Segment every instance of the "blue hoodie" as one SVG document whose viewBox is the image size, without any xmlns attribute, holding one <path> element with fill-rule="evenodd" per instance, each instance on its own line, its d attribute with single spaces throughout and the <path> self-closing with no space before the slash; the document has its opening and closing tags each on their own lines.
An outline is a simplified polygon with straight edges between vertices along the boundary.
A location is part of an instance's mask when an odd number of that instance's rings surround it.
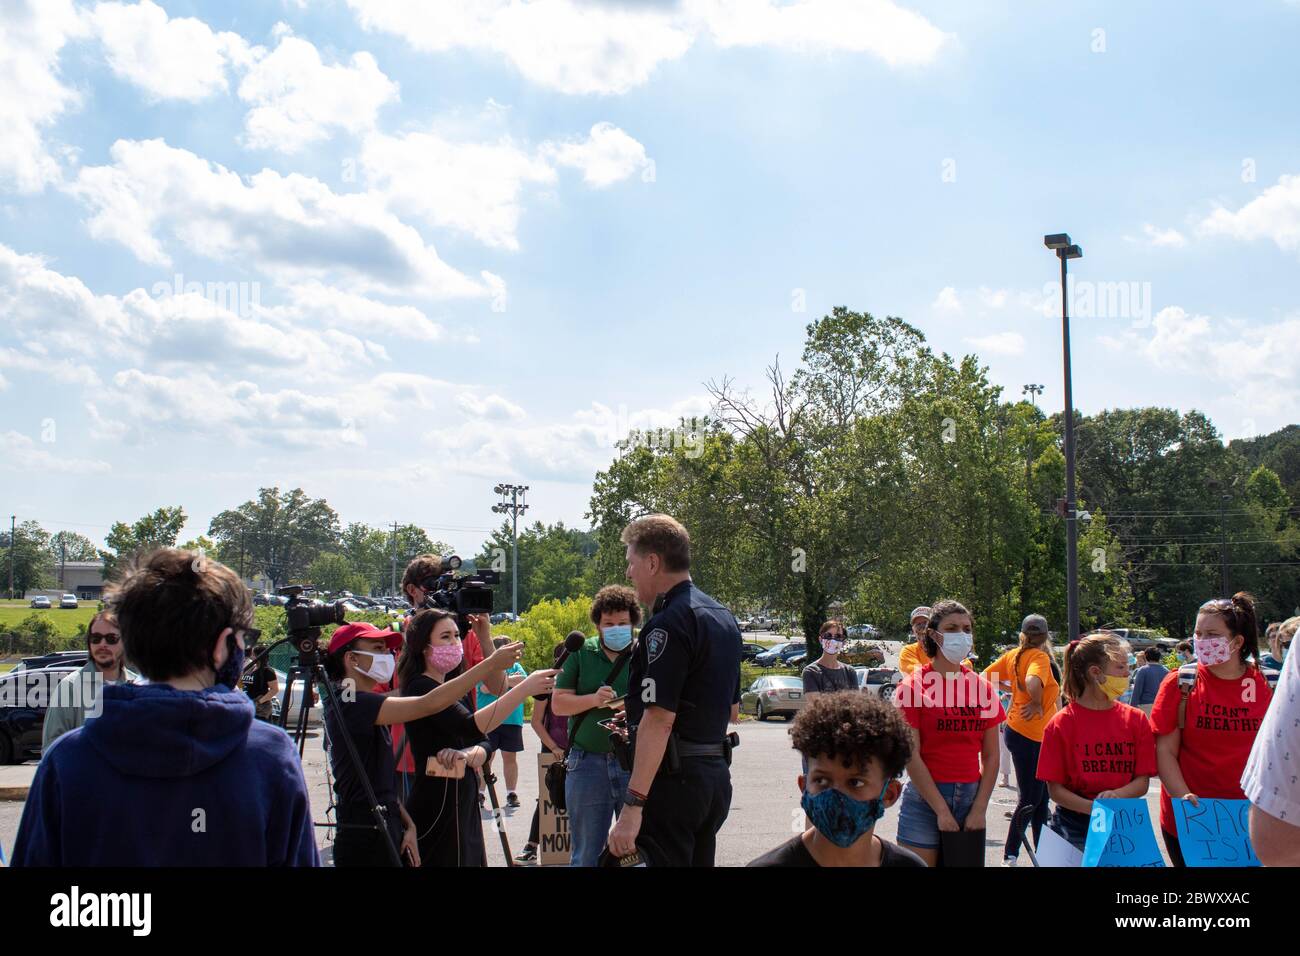
<svg viewBox="0 0 1300 956">
<path fill-rule="evenodd" d="M 163 684 L 144 685 L 114 684 L 103 688 L 103 714 L 59 738 L 44 755 L 32 784 L 15 842 L 12 866 L 319 866 L 308 793 L 296 749 L 284 730 L 253 719 L 255 708 L 245 692 L 219 685 L 202 691 L 182 691 Z"/>
</svg>

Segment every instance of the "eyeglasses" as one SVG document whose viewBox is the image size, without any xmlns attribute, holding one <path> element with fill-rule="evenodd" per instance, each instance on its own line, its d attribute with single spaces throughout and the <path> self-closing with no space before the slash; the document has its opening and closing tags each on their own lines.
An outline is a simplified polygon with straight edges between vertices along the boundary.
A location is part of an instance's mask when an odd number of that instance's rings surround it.
<svg viewBox="0 0 1300 956">
<path fill-rule="evenodd" d="M 113 634 L 100 634 L 92 633 L 89 637 L 89 645 L 94 645 L 102 642 L 111 646 L 118 644 L 120 639 L 119 635 Z"/>
</svg>

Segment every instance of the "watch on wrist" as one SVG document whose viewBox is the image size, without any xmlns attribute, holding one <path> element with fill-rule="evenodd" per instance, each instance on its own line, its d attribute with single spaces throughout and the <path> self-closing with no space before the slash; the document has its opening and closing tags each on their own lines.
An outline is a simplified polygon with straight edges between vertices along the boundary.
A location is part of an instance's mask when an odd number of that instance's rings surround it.
<svg viewBox="0 0 1300 956">
<path fill-rule="evenodd" d="M 629 789 L 625 794 L 624 801 L 625 805 L 631 807 L 644 807 L 647 802 L 646 797 L 635 793 Z"/>
</svg>

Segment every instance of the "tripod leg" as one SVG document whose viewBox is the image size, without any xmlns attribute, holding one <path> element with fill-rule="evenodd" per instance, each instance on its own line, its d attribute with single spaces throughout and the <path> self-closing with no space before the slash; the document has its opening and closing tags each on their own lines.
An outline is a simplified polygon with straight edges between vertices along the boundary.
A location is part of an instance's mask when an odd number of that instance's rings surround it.
<svg viewBox="0 0 1300 956">
<path fill-rule="evenodd" d="M 483 777 L 487 787 L 492 808 L 493 821 L 499 835 L 508 868 L 516 865 L 509 845 L 504 823 L 505 817 L 499 803 L 495 786 L 496 777 L 492 770 L 492 762 L 494 755 L 490 755 L 482 768 Z"/>
</svg>

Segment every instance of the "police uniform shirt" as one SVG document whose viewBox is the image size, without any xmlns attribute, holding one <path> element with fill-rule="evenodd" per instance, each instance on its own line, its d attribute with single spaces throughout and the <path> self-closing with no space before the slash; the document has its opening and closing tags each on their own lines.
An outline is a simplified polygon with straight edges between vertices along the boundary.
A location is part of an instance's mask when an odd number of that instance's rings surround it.
<svg viewBox="0 0 1300 956">
<path fill-rule="evenodd" d="M 742 641 L 733 613 L 686 580 L 671 588 L 657 603 L 655 612 L 642 629 L 629 668 L 627 708 L 629 725 L 638 725 L 647 706 L 657 706 L 676 713 L 673 730 L 683 740 L 699 743 L 721 743 L 727 732 L 732 705 L 740 701 L 740 668 Z"/>
</svg>

